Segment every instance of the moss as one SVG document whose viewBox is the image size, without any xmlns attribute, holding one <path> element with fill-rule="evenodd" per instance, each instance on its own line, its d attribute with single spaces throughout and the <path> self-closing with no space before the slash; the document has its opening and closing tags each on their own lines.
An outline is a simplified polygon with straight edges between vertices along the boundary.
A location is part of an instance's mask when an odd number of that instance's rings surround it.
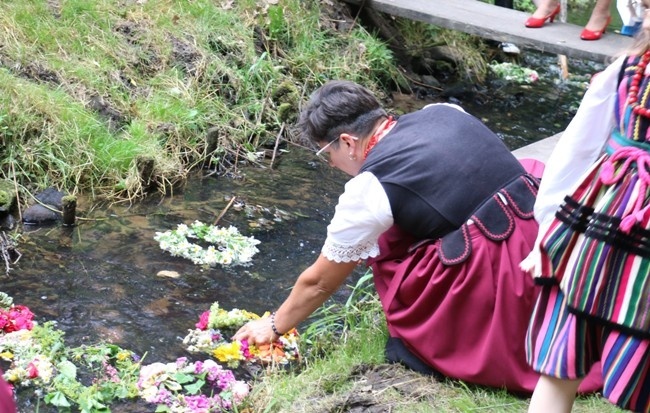
<svg viewBox="0 0 650 413">
<path fill-rule="evenodd" d="M 9 211 L 13 205 L 16 197 L 13 182 L 5 180 L 1 180 L 0 183 L 0 212 Z"/>
</svg>

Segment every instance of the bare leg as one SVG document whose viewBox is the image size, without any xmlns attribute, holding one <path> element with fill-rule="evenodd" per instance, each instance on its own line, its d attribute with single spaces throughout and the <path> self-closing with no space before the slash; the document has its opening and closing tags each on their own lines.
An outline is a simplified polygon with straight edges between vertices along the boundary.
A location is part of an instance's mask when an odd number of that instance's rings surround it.
<svg viewBox="0 0 650 413">
<path fill-rule="evenodd" d="M 528 413 L 570 413 L 574 402 L 579 385 L 582 380 L 564 380 L 544 375 L 542 375 L 539 380 L 536 386 L 529 406 Z"/>
<path fill-rule="evenodd" d="M 532 17 L 537 18 L 543 18 L 549 15 L 554 11 L 558 4 L 558 0 L 537 0 L 535 3 L 537 8 Z"/>
<path fill-rule="evenodd" d="M 595 5 L 588 22 L 585 27 L 587 29 L 593 31 L 601 31 L 608 23 L 610 16 L 610 10 L 611 0 L 598 0 Z"/>
</svg>

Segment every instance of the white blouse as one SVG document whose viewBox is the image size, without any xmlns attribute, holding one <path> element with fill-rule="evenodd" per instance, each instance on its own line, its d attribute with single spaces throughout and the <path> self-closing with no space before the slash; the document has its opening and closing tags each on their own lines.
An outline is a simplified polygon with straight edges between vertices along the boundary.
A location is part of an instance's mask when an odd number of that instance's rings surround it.
<svg viewBox="0 0 650 413">
<path fill-rule="evenodd" d="M 323 255 L 331 261 L 340 262 L 350 262 L 377 256 L 379 252 L 378 240 L 380 235 L 393 225 L 393 216 L 388 198 L 382 186 L 376 177 L 371 172 L 363 172 L 348 181 L 335 209 L 335 214 L 327 228 L 327 236 L 322 251 Z"/>
<path fill-rule="evenodd" d="M 583 177 L 600 156 L 615 125 L 614 111 L 619 74 L 626 56 L 621 56 L 593 79 L 585 94 L 576 114 L 562 135 L 545 166 L 534 209 L 536 219 L 540 226 L 534 250 L 521 264 L 523 269 L 529 271 L 534 275 L 539 275 L 540 267 L 539 245 L 565 196 L 571 193 L 581 182 Z"/>
</svg>

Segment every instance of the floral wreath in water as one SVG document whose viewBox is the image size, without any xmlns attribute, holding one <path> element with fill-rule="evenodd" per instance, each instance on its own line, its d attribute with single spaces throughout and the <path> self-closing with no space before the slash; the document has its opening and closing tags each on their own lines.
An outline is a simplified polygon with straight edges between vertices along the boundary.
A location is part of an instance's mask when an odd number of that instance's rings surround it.
<svg viewBox="0 0 650 413">
<path fill-rule="evenodd" d="M 153 239 L 159 242 L 161 249 L 168 252 L 173 256 L 179 256 L 191 260 L 194 264 L 206 266 L 225 265 L 248 265 L 255 254 L 259 251 L 256 246 L 261 242 L 255 238 L 241 235 L 236 227 L 232 226 L 226 228 L 213 225 L 208 225 L 197 220 L 189 226 L 185 224 L 179 224 L 175 230 L 169 230 L 165 232 L 157 232 Z M 190 242 L 189 238 L 198 240 L 210 245 L 205 248 L 199 244 Z"/>
<path fill-rule="evenodd" d="M 539 75 L 537 71 L 509 62 L 501 62 L 501 63 L 493 61 L 489 65 L 490 69 L 499 77 L 507 81 L 513 81 L 517 83 L 531 83 L 535 82 L 539 79 Z"/>
<path fill-rule="evenodd" d="M 252 320 L 261 319 L 259 315 L 245 310 L 235 309 L 227 311 L 219 307 L 219 302 L 211 304 L 210 310 L 201 314 L 199 322 L 195 324 L 196 329 L 191 329 L 183 341 L 191 353 L 206 353 L 232 368 L 238 367 L 241 362 L 284 365 L 300 359 L 299 350 L 299 336 L 297 330 L 293 329 L 278 338 L 275 342 L 263 345 L 251 345 L 245 340 L 231 342 L 227 338 L 232 336 L 239 327 Z M 262 317 L 270 316 L 267 311 Z"/>
</svg>

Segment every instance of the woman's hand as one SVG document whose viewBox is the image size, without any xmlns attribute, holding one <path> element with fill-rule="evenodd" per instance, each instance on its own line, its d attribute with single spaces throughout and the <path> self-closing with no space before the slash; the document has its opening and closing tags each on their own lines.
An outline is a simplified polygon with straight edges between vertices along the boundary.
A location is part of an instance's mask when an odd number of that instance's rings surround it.
<svg viewBox="0 0 650 413">
<path fill-rule="evenodd" d="M 241 327 L 233 337 L 234 340 L 247 340 L 249 344 L 258 345 L 272 343 L 280 337 L 273 332 L 271 324 L 271 317 L 266 317 L 257 320 L 251 321 Z"/>
<path fill-rule="evenodd" d="M 338 262 L 330 261 L 321 254 L 316 261 L 299 276 L 287 299 L 276 311 L 275 317 L 271 316 L 252 321 L 241 327 L 232 338 L 236 340 L 248 340 L 249 344 L 260 345 L 270 343 L 278 339 L 279 335 L 274 333 L 273 322 L 275 322 L 275 331 L 285 333 L 289 331 L 307 318 L 317 308 L 321 305 L 335 292 L 354 269 L 358 262 Z"/>
</svg>

